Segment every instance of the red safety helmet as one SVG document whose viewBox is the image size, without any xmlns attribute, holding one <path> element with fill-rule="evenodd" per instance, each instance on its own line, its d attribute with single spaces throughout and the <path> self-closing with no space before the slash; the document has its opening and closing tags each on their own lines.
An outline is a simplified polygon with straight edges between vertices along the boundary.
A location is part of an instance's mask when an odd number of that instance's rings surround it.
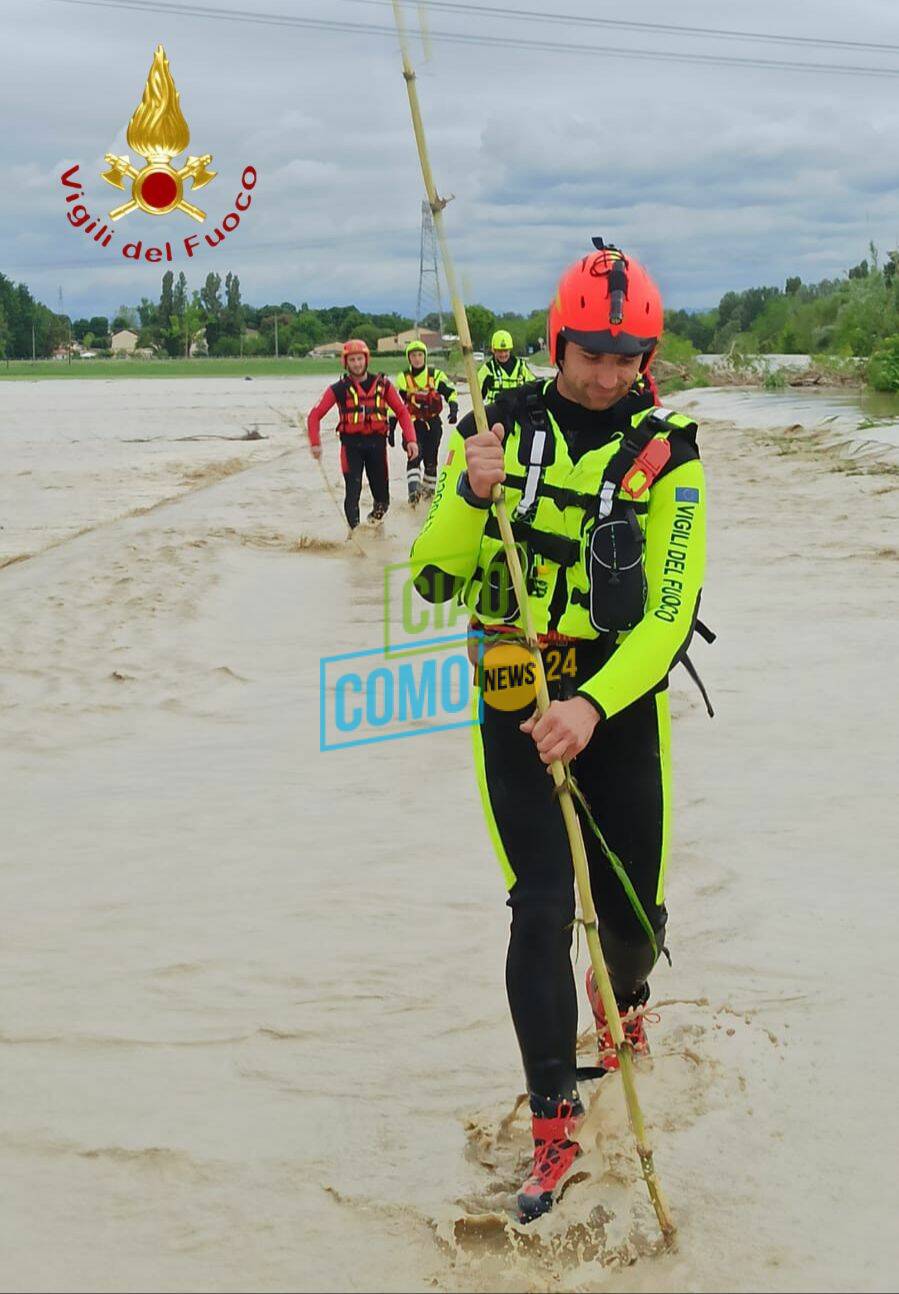
<svg viewBox="0 0 899 1294">
<path fill-rule="evenodd" d="M 367 344 L 361 339 L 350 339 L 344 342 L 342 350 L 342 358 L 344 367 L 346 367 L 348 356 L 355 354 L 364 354 L 367 365 L 370 361 L 370 350 Z"/>
<path fill-rule="evenodd" d="M 549 310 L 547 325 L 550 359 L 557 364 L 564 350 L 559 341 L 572 340 L 590 352 L 644 356 L 641 369 L 647 369 L 663 332 L 663 306 L 659 290 L 643 266 L 614 247 L 604 245 L 602 238 L 593 238 L 596 253 L 584 257 L 566 270 L 562 276 Z"/>
</svg>

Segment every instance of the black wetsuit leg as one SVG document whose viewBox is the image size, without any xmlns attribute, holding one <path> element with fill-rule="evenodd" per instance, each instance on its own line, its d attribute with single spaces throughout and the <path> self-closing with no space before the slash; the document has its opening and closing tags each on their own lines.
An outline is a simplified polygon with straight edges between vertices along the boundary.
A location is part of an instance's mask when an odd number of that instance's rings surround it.
<svg viewBox="0 0 899 1294">
<path fill-rule="evenodd" d="M 374 504 L 383 512 L 387 511 L 390 502 L 389 489 L 389 474 L 386 438 L 380 435 L 367 435 L 360 438 L 362 445 L 362 452 L 365 469 Z"/>
<path fill-rule="evenodd" d="M 551 781 L 531 739 L 517 727 L 530 711 L 502 712 L 485 705 L 480 734 L 489 804 L 509 869 L 512 921 L 506 971 L 508 996 L 530 1091 L 549 1097 L 569 1096 L 575 1086 L 577 1006 L 570 951 L 575 910 L 571 856 L 562 816 Z M 621 860 L 655 934 L 657 949 L 663 945 L 667 912 L 657 901 L 663 857 L 665 780 L 659 706 L 667 706 L 667 696 L 648 695 L 618 715 L 598 725 L 585 751 L 573 762 L 572 771 L 607 841 Z M 652 945 L 599 843 L 581 813 L 582 824 L 602 942 L 616 996 L 621 1005 L 631 1005 L 639 995 L 656 959 Z"/>
<path fill-rule="evenodd" d="M 418 441 L 420 458 L 423 465 L 423 488 L 427 493 L 432 495 L 436 488 L 438 469 L 437 463 L 440 443 L 442 435 L 442 423 L 440 417 L 435 417 L 426 422 L 415 422 L 415 428 Z"/>
<path fill-rule="evenodd" d="M 359 502 L 361 493 L 363 474 L 363 457 L 360 446 L 360 436 L 349 436 L 341 439 L 340 464 L 345 483 L 345 491 L 344 510 L 348 524 L 352 529 L 359 524 Z"/>
</svg>

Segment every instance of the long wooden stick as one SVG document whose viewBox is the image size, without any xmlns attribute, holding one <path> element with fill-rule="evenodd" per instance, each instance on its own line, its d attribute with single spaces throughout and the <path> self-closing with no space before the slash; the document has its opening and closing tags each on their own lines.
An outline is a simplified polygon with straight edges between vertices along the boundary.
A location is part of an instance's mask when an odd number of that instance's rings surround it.
<svg viewBox="0 0 899 1294">
<path fill-rule="evenodd" d="M 345 522 L 344 512 L 331 483 L 324 465 L 321 453 L 316 460 L 328 493 L 341 519 Z M 358 540 L 353 529 L 349 529 L 347 539 L 351 541 L 361 556 L 366 557 L 367 553 Z M 306 415 L 297 412 L 297 425 L 301 432 L 308 434 L 308 429 Z"/>
<path fill-rule="evenodd" d="M 550 765 L 568 836 L 591 963 L 619 1062 L 628 1113 L 644 1178 L 665 1242 L 670 1243 L 676 1230 L 655 1171 L 652 1152 L 636 1090 L 631 1047 L 625 1037 L 600 941 L 597 916 L 592 896 L 586 852 L 580 824 L 569 787 L 569 772 L 560 760 Z M 465 307 L 458 290 L 453 263 L 444 231 L 442 213 L 447 201 L 438 196 L 431 169 L 416 84 L 399 0 L 393 0 L 393 10 L 402 52 L 403 70 L 426 195 L 432 212 L 471 395 L 475 422 L 479 432 L 489 431 L 486 413 L 480 390 Z M 495 485 L 492 499 L 520 612 L 527 646 L 535 662 L 537 683 L 536 701 L 538 713 L 544 714 L 550 704 L 542 658 L 527 595 L 527 591 L 501 485 Z"/>
</svg>

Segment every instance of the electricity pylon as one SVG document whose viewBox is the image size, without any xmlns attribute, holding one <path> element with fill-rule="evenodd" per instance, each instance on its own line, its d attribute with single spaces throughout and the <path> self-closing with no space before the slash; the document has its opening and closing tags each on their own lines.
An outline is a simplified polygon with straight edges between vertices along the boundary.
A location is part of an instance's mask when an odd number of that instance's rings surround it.
<svg viewBox="0 0 899 1294">
<path fill-rule="evenodd" d="M 437 243 L 431 208 L 427 201 L 422 201 L 420 252 L 420 266 L 415 329 L 419 333 L 423 313 L 429 313 L 428 305 L 436 302 L 440 334 L 442 338 L 444 329 L 442 304 L 437 257 Z M 429 280 L 433 280 L 433 286 L 429 285 Z"/>
</svg>

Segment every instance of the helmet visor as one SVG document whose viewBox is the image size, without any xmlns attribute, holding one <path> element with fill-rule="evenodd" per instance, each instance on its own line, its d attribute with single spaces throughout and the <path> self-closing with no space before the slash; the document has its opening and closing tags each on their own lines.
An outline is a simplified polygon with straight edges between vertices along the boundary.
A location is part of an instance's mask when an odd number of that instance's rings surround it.
<svg viewBox="0 0 899 1294">
<path fill-rule="evenodd" d="M 559 336 L 575 343 L 592 354 L 608 353 L 629 356 L 638 356 L 654 348 L 658 343 L 658 337 L 641 337 L 625 332 L 614 334 L 610 330 L 592 331 L 585 331 L 568 328 L 561 328 Z"/>
</svg>

